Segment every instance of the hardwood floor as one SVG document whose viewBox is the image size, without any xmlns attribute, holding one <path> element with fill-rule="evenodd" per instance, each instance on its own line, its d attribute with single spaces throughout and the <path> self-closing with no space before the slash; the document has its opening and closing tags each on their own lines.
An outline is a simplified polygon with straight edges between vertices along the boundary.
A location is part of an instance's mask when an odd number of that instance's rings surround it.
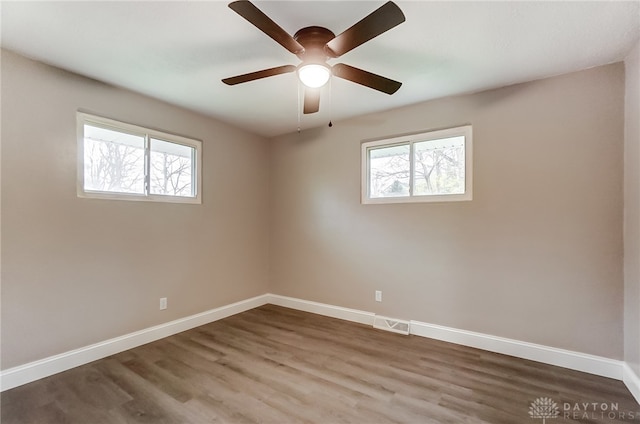
<svg viewBox="0 0 640 424">
<path fill-rule="evenodd" d="M 613 423 L 640 422 L 640 408 L 622 382 L 569 370 L 420 337 L 397 335 L 362 325 L 270 305 L 261 307 L 4 392 L 1 396 L 1 424 L 54 423 L 108 424 L 131 423 L 295 423 L 543 423 L 542 419 L 529 416 L 530 404 L 540 398 L 551 398 L 559 408 L 559 418 L 547 422 Z M 565 411 L 566 403 L 572 411 Z"/>
</svg>

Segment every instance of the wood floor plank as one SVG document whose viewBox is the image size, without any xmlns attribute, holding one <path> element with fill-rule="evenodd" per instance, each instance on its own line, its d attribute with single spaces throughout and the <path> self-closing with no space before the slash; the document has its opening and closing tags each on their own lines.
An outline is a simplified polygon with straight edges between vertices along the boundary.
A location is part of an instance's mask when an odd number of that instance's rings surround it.
<svg viewBox="0 0 640 424">
<path fill-rule="evenodd" d="M 0 421 L 4 424 L 19 424 L 230 423 L 453 423 L 488 424 L 537 423 L 528 416 L 530 403 L 541 397 L 550 397 L 559 405 L 561 414 L 553 423 L 629 423 L 620 416 L 599 416 L 594 412 L 573 415 L 564 410 L 564 405 L 598 402 L 615 406 L 621 411 L 634 413 L 640 423 L 640 407 L 620 381 L 425 338 L 389 333 L 358 324 L 266 304 L 261 307 L 154 342 L 2 393 Z"/>
</svg>

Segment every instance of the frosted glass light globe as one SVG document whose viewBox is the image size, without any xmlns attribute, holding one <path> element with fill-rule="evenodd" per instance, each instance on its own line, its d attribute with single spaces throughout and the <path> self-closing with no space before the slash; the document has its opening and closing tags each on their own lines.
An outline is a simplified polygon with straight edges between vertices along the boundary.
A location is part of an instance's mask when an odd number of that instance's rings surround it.
<svg viewBox="0 0 640 424">
<path fill-rule="evenodd" d="M 329 79 L 331 74 L 330 70 L 327 66 L 319 64 L 308 64 L 303 66 L 298 69 L 298 76 L 301 82 L 306 86 L 310 88 L 319 88 L 325 85 Z"/>
</svg>

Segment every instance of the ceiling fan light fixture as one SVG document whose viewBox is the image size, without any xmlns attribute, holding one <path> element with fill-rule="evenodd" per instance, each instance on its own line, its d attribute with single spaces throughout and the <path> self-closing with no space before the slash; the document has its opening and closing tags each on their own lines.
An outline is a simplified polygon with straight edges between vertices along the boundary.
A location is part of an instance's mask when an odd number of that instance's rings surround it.
<svg viewBox="0 0 640 424">
<path fill-rule="evenodd" d="M 321 88 L 334 77 L 353 82 L 387 94 L 394 94 L 403 83 L 341 63 L 329 65 L 325 61 L 337 58 L 404 22 L 405 16 L 398 6 L 390 0 L 360 20 L 337 36 L 328 28 L 317 26 L 308 26 L 300 29 L 292 36 L 258 8 L 249 0 L 234 0 L 228 5 L 231 9 L 298 58 L 301 62 L 298 66 L 288 65 L 271 68 L 223 79 L 222 82 L 228 85 L 235 85 L 296 71 L 299 80 L 305 86 L 303 114 L 318 113 Z"/>
<path fill-rule="evenodd" d="M 319 88 L 325 85 L 328 81 L 331 75 L 331 71 L 328 65 L 315 63 L 303 64 L 298 69 L 298 76 L 300 80 L 306 87 L 313 88 Z"/>
</svg>

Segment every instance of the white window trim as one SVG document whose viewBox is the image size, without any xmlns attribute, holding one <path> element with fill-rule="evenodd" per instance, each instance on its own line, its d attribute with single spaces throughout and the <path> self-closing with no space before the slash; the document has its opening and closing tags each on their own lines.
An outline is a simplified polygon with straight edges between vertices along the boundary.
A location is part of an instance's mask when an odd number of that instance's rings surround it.
<svg viewBox="0 0 640 424">
<path fill-rule="evenodd" d="M 114 120 L 82 112 L 77 112 L 77 196 L 81 198 L 142 201 L 197 204 L 202 204 L 202 142 L 197 140 Z M 152 194 L 120 193 L 100 191 L 88 191 L 84 189 L 84 124 L 91 124 L 138 135 L 144 136 L 147 144 L 150 138 L 155 138 L 169 142 L 195 148 L 195 174 L 194 185 L 195 197 L 190 197 Z M 146 148 L 144 155 L 148 156 L 149 152 Z M 150 159 L 146 157 L 146 162 Z"/>
<path fill-rule="evenodd" d="M 473 188 L 473 164 L 472 159 L 473 155 L 472 128 L 471 124 L 458 127 L 432 131 L 372 141 L 363 142 L 361 146 L 361 204 L 368 204 L 415 203 L 436 202 L 467 201 L 472 200 Z M 465 193 L 459 194 L 433 195 L 413 195 L 414 164 L 413 149 L 413 143 L 451 137 L 456 136 L 465 136 Z M 369 180 L 370 166 L 368 157 L 369 149 L 392 145 L 410 144 L 410 196 L 375 198 L 369 198 Z"/>
</svg>

